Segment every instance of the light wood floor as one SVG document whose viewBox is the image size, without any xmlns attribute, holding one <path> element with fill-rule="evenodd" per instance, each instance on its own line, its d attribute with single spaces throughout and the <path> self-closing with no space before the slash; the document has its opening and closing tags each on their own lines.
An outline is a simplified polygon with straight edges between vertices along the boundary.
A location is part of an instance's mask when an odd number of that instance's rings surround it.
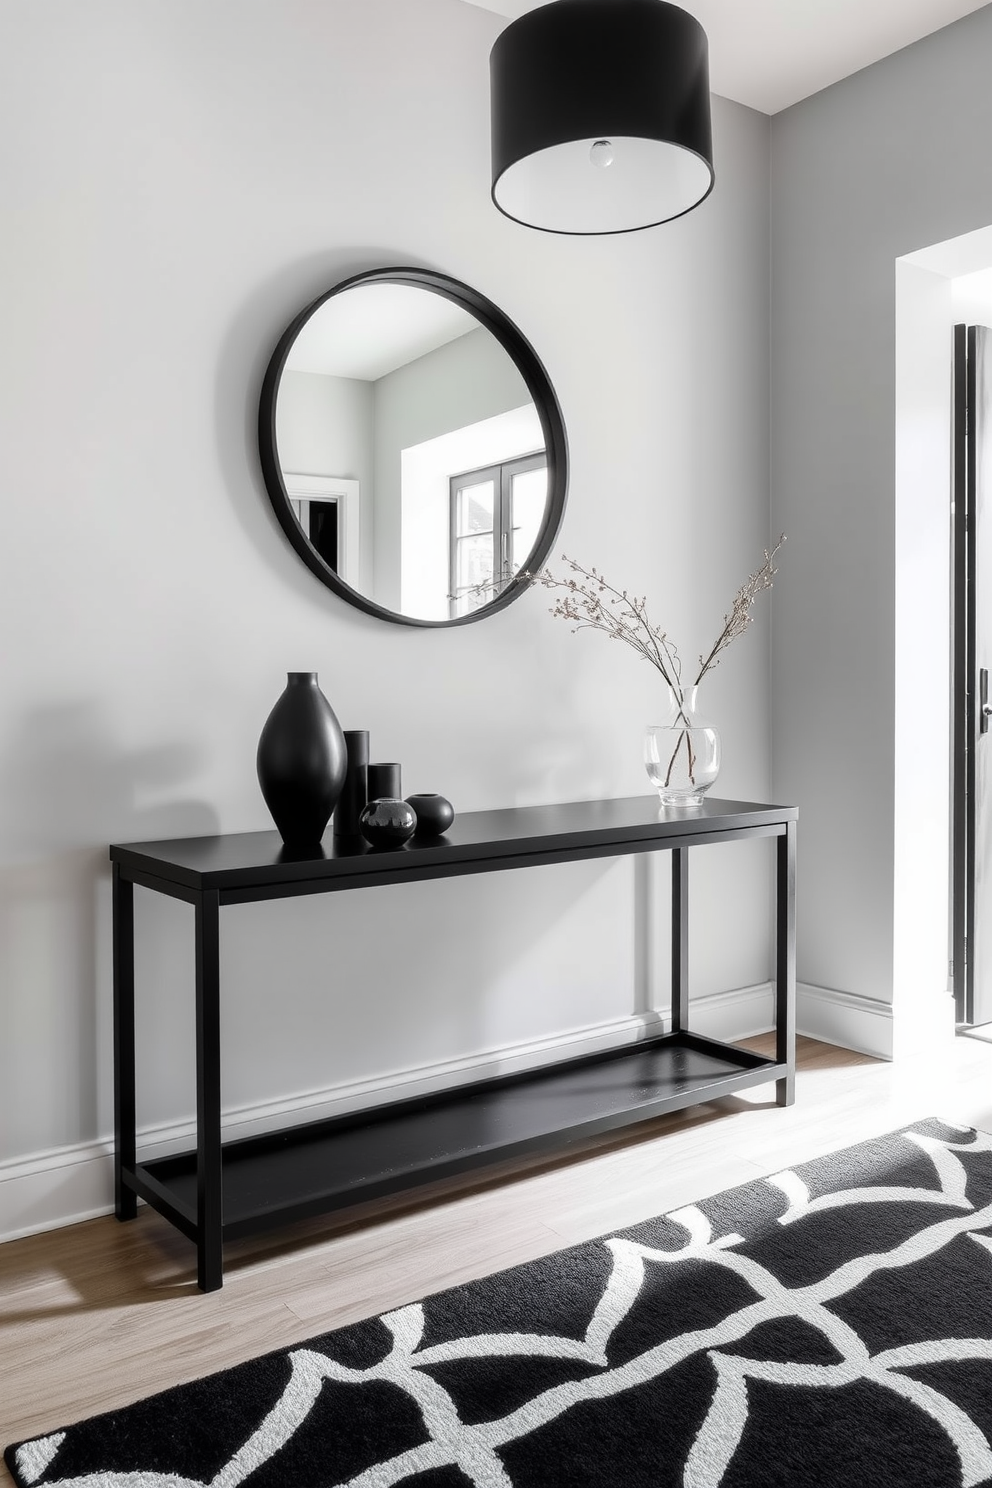
<svg viewBox="0 0 992 1488">
<path fill-rule="evenodd" d="M 739 1183 L 929 1115 L 992 1130 L 992 1043 L 959 1037 L 940 1058 L 887 1064 L 801 1038 L 796 1106 L 783 1111 L 774 1105 L 772 1086 L 665 1118 L 624 1137 L 586 1146 L 557 1162 L 492 1171 L 484 1181 L 451 1183 L 409 1203 L 370 1206 L 344 1223 L 323 1221 L 228 1248 L 225 1287 L 207 1296 L 196 1290 L 193 1247 L 149 1208 L 125 1226 L 110 1216 L 0 1246 L 0 1445 L 35 1435 L 458 1283 L 618 1228 Z M 12 1482 L 0 1464 L 0 1486 Z M 750 1045 L 771 1053 L 767 1039 Z"/>
</svg>

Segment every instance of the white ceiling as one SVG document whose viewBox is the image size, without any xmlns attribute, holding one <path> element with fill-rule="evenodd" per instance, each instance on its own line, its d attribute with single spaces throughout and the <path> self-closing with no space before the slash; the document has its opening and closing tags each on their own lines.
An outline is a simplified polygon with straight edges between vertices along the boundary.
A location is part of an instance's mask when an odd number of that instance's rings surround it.
<svg viewBox="0 0 992 1488">
<path fill-rule="evenodd" d="M 285 363 L 286 369 L 372 381 L 479 327 L 473 315 L 440 295 L 430 294 L 410 285 L 388 284 L 363 284 L 329 298 L 314 312 L 297 335 Z"/>
<path fill-rule="evenodd" d="M 710 53 L 711 91 L 770 115 L 982 7 L 987 0 L 679 0 L 681 8 L 696 16 L 708 34 Z M 466 0 L 512 19 L 539 6 L 544 0 Z"/>
</svg>

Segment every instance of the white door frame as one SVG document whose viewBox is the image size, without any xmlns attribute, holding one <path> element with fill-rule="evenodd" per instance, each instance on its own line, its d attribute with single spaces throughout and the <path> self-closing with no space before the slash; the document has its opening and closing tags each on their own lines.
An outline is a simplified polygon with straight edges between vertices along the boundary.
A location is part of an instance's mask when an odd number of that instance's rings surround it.
<svg viewBox="0 0 992 1488">
<path fill-rule="evenodd" d="M 358 588 L 360 583 L 360 484 L 358 480 L 321 474 L 312 474 L 284 471 L 283 477 L 289 499 L 293 502 L 297 517 L 306 532 L 302 503 L 312 500 L 336 500 L 338 515 L 338 576 L 353 588 Z"/>
</svg>

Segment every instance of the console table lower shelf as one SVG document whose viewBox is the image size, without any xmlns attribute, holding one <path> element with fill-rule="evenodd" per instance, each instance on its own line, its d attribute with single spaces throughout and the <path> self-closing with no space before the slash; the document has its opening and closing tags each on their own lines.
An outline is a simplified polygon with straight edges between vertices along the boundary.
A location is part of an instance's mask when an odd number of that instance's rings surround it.
<svg viewBox="0 0 992 1488">
<path fill-rule="evenodd" d="M 198 1286 L 207 1292 L 223 1285 L 223 1242 L 406 1190 L 495 1162 L 538 1154 L 774 1080 L 779 1105 L 793 1102 L 795 1075 L 795 808 L 709 799 L 691 813 L 660 811 L 654 797 L 463 814 L 444 837 L 381 852 L 330 837 L 312 855 L 287 855 L 274 831 L 113 846 L 115 1205 L 120 1220 L 134 1219 L 141 1197 L 196 1243 Z M 229 905 L 660 850 L 671 857 L 671 1033 L 563 1062 L 246 1139 L 223 1142 L 221 1099 L 220 908 Z M 771 1059 L 689 1030 L 688 883 L 689 849 L 757 837 L 775 841 L 775 1056 Z M 194 908 L 196 1076 L 196 1148 L 156 1160 L 138 1159 L 136 1114 L 134 886 L 186 901 Z"/>
<path fill-rule="evenodd" d="M 225 1144 L 222 1149 L 223 1239 L 231 1240 L 475 1169 L 489 1163 L 562 1149 L 567 1143 L 614 1130 L 787 1075 L 787 1068 L 757 1054 L 688 1033 L 678 1033 L 524 1073 Z M 191 1151 L 139 1165 L 124 1182 L 195 1240 L 197 1233 L 197 1152 Z"/>
</svg>

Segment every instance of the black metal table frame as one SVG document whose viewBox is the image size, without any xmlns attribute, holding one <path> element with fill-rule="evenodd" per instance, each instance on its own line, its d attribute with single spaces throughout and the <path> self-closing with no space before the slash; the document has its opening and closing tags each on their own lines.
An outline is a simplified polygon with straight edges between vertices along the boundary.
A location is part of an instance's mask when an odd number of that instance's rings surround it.
<svg viewBox="0 0 992 1488">
<path fill-rule="evenodd" d="M 700 814 L 664 812 L 619 825 L 585 821 L 599 809 L 649 804 L 630 802 L 575 803 L 561 808 L 525 808 L 461 817 L 459 838 L 393 852 L 371 853 L 363 847 L 312 862 L 280 862 L 276 834 L 112 846 L 115 1110 L 115 1211 L 120 1221 L 135 1217 L 139 1196 L 162 1213 L 196 1244 L 198 1284 L 206 1292 L 223 1285 L 223 1241 L 526 1152 L 549 1151 L 575 1140 L 774 1079 L 778 1105 L 792 1104 L 795 1090 L 795 895 L 797 810 L 791 808 L 709 800 Z M 316 1124 L 312 1129 L 347 1134 L 394 1111 L 404 1115 L 447 1103 L 463 1112 L 471 1100 L 592 1065 L 668 1046 L 734 1058 L 726 1073 L 676 1093 L 659 1091 L 658 1099 L 491 1148 L 448 1153 L 400 1174 L 384 1174 L 369 1186 L 310 1196 L 225 1222 L 222 1129 L 219 911 L 222 906 L 345 889 L 650 851 L 671 852 L 671 1033 L 519 1074 L 492 1078 Z M 689 1032 L 688 857 L 690 847 L 761 837 L 775 838 L 775 1057 L 770 1059 Z M 180 1159 L 138 1162 L 136 1122 L 135 996 L 133 889 L 135 885 L 191 903 L 195 917 L 196 1145 L 187 1162 L 195 1168 L 195 1203 L 182 1200 L 168 1180 Z M 183 850 L 246 843 L 265 840 L 254 864 L 236 871 L 192 869 L 181 861 Z M 312 1128 L 290 1128 L 285 1138 Z"/>
</svg>

